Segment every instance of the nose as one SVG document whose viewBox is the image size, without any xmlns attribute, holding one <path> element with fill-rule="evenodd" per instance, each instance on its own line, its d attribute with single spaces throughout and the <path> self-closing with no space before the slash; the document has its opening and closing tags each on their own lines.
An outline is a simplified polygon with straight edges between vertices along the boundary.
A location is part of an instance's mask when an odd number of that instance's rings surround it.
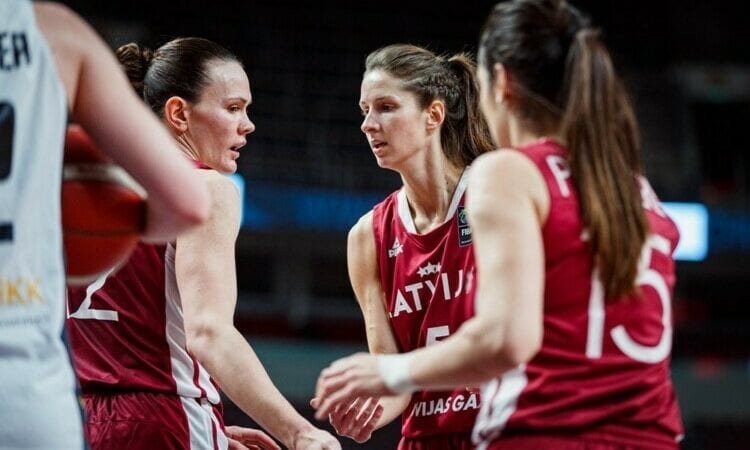
<svg viewBox="0 0 750 450">
<path fill-rule="evenodd" d="M 246 112 L 241 123 L 240 124 L 240 134 L 245 135 L 250 134 L 255 131 L 256 127 L 254 123 L 249 118 L 247 114 Z"/>
<path fill-rule="evenodd" d="M 367 134 L 377 130 L 379 126 L 377 122 L 375 121 L 370 113 L 365 115 L 365 116 L 361 125 L 361 129 L 363 133 Z"/>
</svg>

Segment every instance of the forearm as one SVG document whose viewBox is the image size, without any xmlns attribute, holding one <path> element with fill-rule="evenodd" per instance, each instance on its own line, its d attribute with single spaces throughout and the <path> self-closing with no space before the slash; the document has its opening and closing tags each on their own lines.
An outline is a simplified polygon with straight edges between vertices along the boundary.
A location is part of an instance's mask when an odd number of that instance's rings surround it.
<svg viewBox="0 0 750 450">
<path fill-rule="evenodd" d="M 416 386 L 433 390 L 448 389 L 458 386 L 468 386 L 477 385 L 516 366 L 516 362 L 506 357 L 502 350 L 504 334 L 496 329 L 503 328 L 498 324 L 490 328 L 475 317 L 466 322 L 455 334 L 439 343 L 413 352 L 413 358 L 409 365 L 409 373 Z"/>
<path fill-rule="evenodd" d="M 411 398 L 410 393 L 397 396 L 389 397 L 381 397 L 379 402 L 383 407 L 383 412 L 381 417 L 375 426 L 375 429 L 379 429 L 387 425 L 400 416 L 407 406 Z"/>
<path fill-rule="evenodd" d="M 187 343 L 189 348 L 234 403 L 261 426 L 288 447 L 292 448 L 296 434 L 313 427 L 310 423 L 300 415 L 282 395 L 274 385 L 256 354 L 242 335 L 232 326 L 218 327 L 213 331 L 196 336 Z"/>
</svg>

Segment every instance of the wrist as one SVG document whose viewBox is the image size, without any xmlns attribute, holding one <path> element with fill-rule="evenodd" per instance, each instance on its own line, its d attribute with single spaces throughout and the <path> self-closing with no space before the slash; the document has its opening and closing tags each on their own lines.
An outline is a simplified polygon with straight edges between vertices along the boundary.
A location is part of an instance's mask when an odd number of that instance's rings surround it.
<svg viewBox="0 0 750 450">
<path fill-rule="evenodd" d="M 414 355 L 410 353 L 402 354 L 386 354 L 377 356 L 377 366 L 378 372 L 386 387 L 395 394 L 404 394 L 416 391 L 419 387 L 414 381 L 411 376 L 410 368 Z"/>
<path fill-rule="evenodd" d="M 287 435 L 287 439 L 282 439 L 282 441 L 286 447 L 290 449 L 294 449 L 298 446 L 300 438 L 307 435 L 316 429 L 314 426 L 303 418 L 301 422 L 296 426 L 289 427 L 289 434 Z"/>
</svg>

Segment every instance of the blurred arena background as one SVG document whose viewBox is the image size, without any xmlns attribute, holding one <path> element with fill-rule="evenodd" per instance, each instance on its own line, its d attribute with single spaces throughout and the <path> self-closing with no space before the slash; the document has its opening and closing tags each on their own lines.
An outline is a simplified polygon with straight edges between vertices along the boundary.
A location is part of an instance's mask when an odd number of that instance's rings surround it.
<svg viewBox="0 0 750 450">
<path fill-rule="evenodd" d="M 209 38 L 229 48 L 245 62 L 255 100 L 249 112 L 257 127 L 241 157 L 239 173 L 244 184 L 244 220 L 236 254 L 240 297 L 236 320 L 264 362 L 276 384 L 307 415 L 318 371 L 336 357 L 366 348 L 362 320 L 348 282 L 345 260 L 346 232 L 359 216 L 401 184 L 396 174 L 378 168 L 359 129 L 359 85 L 366 54 L 383 45 L 398 42 L 418 43 L 440 52 L 474 51 L 480 27 L 494 1 L 345 1 L 292 2 L 287 0 L 181 1 L 65 0 L 92 23 L 113 48 L 135 39 L 154 48 L 173 37 L 191 35 Z M 750 149 L 746 135 L 750 122 L 750 29 L 737 1 L 572 1 L 600 24 L 633 96 L 641 124 L 646 171 L 661 199 L 673 204 L 674 214 L 679 215 L 684 240 L 674 301 L 675 324 L 672 367 L 687 433 L 683 449 L 750 449 L 750 235 Z M 344 440 L 345 448 L 395 449 L 398 425 L 376 433 L 367 446 Z M 226 422 L 240 424 L 250 423 L 229 403 Z"/>
</svg>

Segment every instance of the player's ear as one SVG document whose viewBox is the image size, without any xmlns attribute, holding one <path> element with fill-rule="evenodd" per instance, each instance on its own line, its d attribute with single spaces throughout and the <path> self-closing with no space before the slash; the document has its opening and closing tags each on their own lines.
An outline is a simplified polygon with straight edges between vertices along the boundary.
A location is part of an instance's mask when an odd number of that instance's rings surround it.
<svg viewBox="0 0 750 450">
<path fill-rule="evenodd" d="M 493 66 L 492 91 L 496 105 L 498 105 L 502 103 L 513 96 L 511 85 L 511 75 L 503 65 L 499 63 L 495 63 Z"/>
<path fill-rule="evenodd" d="M 170 128 L 177 132 L 179 134 L 186 132 L 188 127 L 189 103 L 179 96 L 171 96 L 166 102 L 164 108 L 164 116 L 166 121 Z"/>
<path fill-rule="evenodd" d="M 430 103 L 425 110 L 427 114 L 427 130 L 433 130 L 439 128 L 442 124 L 445 118 L 446 111 L 445 104 L 442 100 L 436 99 Z"/>
</svg>

